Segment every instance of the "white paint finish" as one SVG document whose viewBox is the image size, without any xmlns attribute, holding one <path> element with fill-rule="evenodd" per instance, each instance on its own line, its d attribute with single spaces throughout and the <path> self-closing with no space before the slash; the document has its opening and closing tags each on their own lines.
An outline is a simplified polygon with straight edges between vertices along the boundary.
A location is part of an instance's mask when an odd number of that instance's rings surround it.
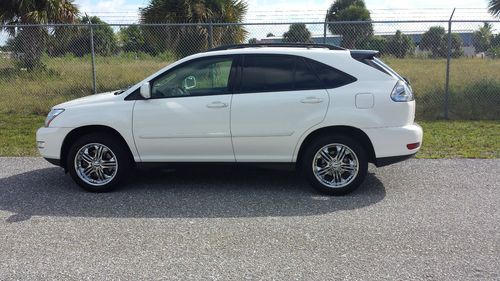
<svg viewBox="0 0 500 281">
<path fill-rule="evenodd" d="M 355 104 L 358 109 L 366 109 L 373 108 L 374 104 L 374 98 L 373 94 L 369 93 L 360 93 L 355 95 Z"/>
<path fill-rule="evenodd" d="M 353 59 L 348 51 L 334 51 L 323 49 L 289 48 L 249 48 L 196 54 L 168 66 L 133 86 L 121 95 L 105 94 L 91 96 L 58 105 L 54 108 L 65 108 L 64 112 L 53 120 L 50 128 L 41 128 L 36 138 L 45 141 L 45 148 L 40 150 L 42 156 L 59 159 L 61 144 L 68 133 L 74 128 L 90 125 L 101 125 L 111 127 L 122 135 L 133 154 L 135 161 L 220 161 L 235 162 L 232 142 L 238 161 L 267 162 L 284 162 L 295 161 L 301 144 L 308 135 L 318 129 L 331 126 L 348 126 L 361 129 L 367 134 L 373 144 L 377 157 L 404 155 L 416 152 L 406 150 L 406 143 L 421 142 L 423 133 L 420 127 L 414 126 L 415 102 L 395 102 L 390 99 L 390 94 L 396 83 L 396 79 Z M 238 94 L 231 99 L 231 95 L 175 98 L 152 100 L 127 101 L 123 99 L 146 82 L 179 64 L 195 58 L 225 54 L 257 54 L 261 53 L 273 54 L 280 53 L 307 57 L 330 65 L 356 77 L 358 81 L 340 88 L 323 90 L 276 93 Z M 367 97 L 355 98 L 358 93 L 371 93 L 372 105 Z"/>
<path fill-rule="evenodd" d="M 60 155 L 61 151 L 62 143 L 65 137 L 73 128 L 48 128 L 42 127 L 37 130 L 36 135 L 36 142 L 44 142 L 43 148 L 38 147 L 39 152 L 42 157 L 54 159 L 60 159 Z"/>
<path fill-rule="evenodd" d="M 59 128 L 77 128 L 92 125 L 99 125 L 108 127 L 114 129 L 124 138 L 132 153 L 135 161 L 141 161 L 140 157 L 135 147 L 133 135 L 131 128 L 132 122 L 132 111 L 135 101 L 125 101 L 123 95 L 115 95 L 111 93 L 105 93 L 74 100 L 53 107 L 56 108 L 63 108 L 66 110 L 52 121 L 50 127 Z"/>
<path fill-rule="evenodd" d="M 231 95 L 219 95 L 217 96 L 199 96 L 140 100 L 136 101 L 133 118 L 133 128 L 136 144 L 142 161 L 235 161 L 231 142 L 229 126 Z M 226 104 L 226 107 L 209 107 L 213 104 Z"/>
<path fill-rule="evenodd" d="M 291 161 L 294 147 L 302 132 L 324 120 L 329 101 L 328 93 L 324 90 L 309 90 L 305 91 L 271 92 L 257 93 L 235 94 L 232 99 L 231 122 L 231 129 L 236 161 L 241 162 L 248 162 Z"/>
<path fill-rule="evenodd" d="M 374 149 L 377 158 L 381 157 L 385 157 L 405 155 L 416 153 L 420 148 L 412 150 L 407 149 L 406 145 L 409 144 L 418 142 L 422 145 L 423 130 L 418 124 L 411 124 L 405 126 L 397 127 L 365 129 L 364 131 L 368 136 L 372 142 Z"/>
</svg>

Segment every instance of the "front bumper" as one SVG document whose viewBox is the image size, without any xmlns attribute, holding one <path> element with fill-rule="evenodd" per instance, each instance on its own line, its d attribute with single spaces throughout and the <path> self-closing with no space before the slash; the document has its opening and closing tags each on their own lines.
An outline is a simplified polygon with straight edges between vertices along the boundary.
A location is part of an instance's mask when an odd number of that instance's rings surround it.
<svg viewBox="0 0 500 281">
<path fill-rule="evenodd" d="M 422 145 L 423 131 L 421 127 L 415 123 L 410 125 L 406 125 L 401 127 L 373 128 L 363 130 L 367 134 L 371 141 L 375 152 L 375 158 L 380 159 L 380 163 L 389 162 L 395 163 L 401 161 L 410 157 L 417 153 Z M 408 149 L 407 145 L 417 143 L 421 144 L 416 148 L 412 149 Z"/>
<path fill-rule="evenodd" d="M 73 128 L 50 128 L 42 127 L 37 130 L 36 137 L 37 147 L 39 152 L 42 157 L 46 158 L 49 162 L 54 163 L 58 163 L 61 157 L 60 155 L 63 142 L 66 136 Z"/>
</svg>

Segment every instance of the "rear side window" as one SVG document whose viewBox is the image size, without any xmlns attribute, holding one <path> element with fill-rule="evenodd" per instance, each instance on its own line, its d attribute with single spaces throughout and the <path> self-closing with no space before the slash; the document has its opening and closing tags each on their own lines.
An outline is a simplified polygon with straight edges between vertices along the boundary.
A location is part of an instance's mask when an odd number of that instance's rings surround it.
<svg viewBox="0 0 500 281">
<path fill-rule="evenodd" d="M 245 93 L 288 91 L 322 89 L 339 87 L 356 81 L 356 78 L 322 63 L 302 57 L 286 55 L 273 55 L 263 54 L 261 55 L 245 55 L 242 64 L 242 74 L 240 92 Z"/>
<path fill-rule="evenodd" d="M 295 61 L 295 58 L 291 56 L 263 55 L 246 55 L 244 58 L 243 63 L 241 87 L 241 92 L 260 92 L 283 91 L 293 90 L 293 73 Z"/>
<path fill-rule="evenodd" d="M 356 78 L 348 74 L 327 65 L 314 60 L 307 60 L 312 69 L 317 75 L 323 84 L 325 88 L 330 89 L 340 87 L 351 83 L 356 81 Z"/>
<path fill-rule="evenodd" d="M 324 89 L 323 83 L 319 79 L 317 75 L 313 72 L 307 63 L 305 59 L 301 58 L 297 58 L 295 64 L 294 82 L 294 86 L 295 90 L 319 89 Z"/>
</svg>

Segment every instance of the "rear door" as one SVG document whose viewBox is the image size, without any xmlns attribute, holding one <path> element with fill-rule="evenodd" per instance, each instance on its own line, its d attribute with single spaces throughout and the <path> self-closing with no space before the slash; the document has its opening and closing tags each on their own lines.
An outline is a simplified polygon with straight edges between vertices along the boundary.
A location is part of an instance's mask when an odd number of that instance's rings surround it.
<svg viewBox="0 0 500 281">
<path fill-rule="evenodd" d="M 240 81 L 232 100 L 231 111 L 231 129 L 233 146 L 237 162 L 287 162 L 292 161 L 292 155 L 297 141 L 306 130 L 319 123 L 324 119 L 329 102 L 328 94 L 318 77 L 312 72 L 305 59 L 301 57 L 286 55 L 264 54 L 249 54 L 242 57 L 241 66 L 239 71 Z"/>
</svg>

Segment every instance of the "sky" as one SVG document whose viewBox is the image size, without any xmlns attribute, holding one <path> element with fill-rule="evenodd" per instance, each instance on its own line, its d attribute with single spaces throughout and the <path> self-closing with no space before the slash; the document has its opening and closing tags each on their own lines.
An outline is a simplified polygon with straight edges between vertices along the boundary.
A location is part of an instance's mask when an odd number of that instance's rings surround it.
<svg viewBox="0 0 500 281">
<path fill-rule="evenodd" d="M 488 0 L 365 0 L 366 6 L 371 12 L 372 20 L 448 20 L 453 8 L 458 8 L 453 19 L 466 20 L 483 20 L 492 19 L 491 15 L 486 10 Z M 334 0 L 245 0 L 248 4 L 248 11 L 244 22 L 251 23 L 304 22 L 318 22 L 323 21 L 328 8 Z M 136 23 L 138 19 L 138 8 L 148 6 L 149 0 L 75 0 L 81 11 L 89 14 L 98 16 L 106 22 L 118 24 L 123 23 Z M 398 28 L 404 32 L 422 32 L 435 24 L 383 24 L 373 25 L 377 34 L 393 34 Z M 259 39 L 264 37 L 270 32 L 278 36 L 287 31 L 289 25 L 276 25 L 272 26 L 247 26 L 250 38 L 254 37 Z M 307 25 L 308 29 L 312 32 L 313 36 L 322 36 L 323 30 L 323 25 Z M 475 23 L 466 25 L 455 25 L 454 29 L 458 31 L 476 29 L 479 24 Z M 500 24 L 494 24 L 496 31 L 500 31 Z"/>
<path fill-rule="evenodd" d="M 385 0 L 365 0 L 368 9 L 372 10 L 372 16 L 376 20 L 379 18 L 390 19 L 394 18 L 403 19 L 420 19 L 423 17 L 443 18 L 449 15 L 454 7 L 461 8 L 476 8 L 473 16 L 470 9 L 463 15 L 456 15 L 464 17 L 477 17 L 481 12 L 481 16 L 486 14 L 487 0 Z M 323 17 L 325 12 L 334 0 L 247 0 L 248 5 L 247 22 L 253 22 L 265 20 L 277 21 L 296 20 L 319 20 L 318 17 Z M 90 15 L 97 15 L 105 19 L 109 22 L 122 23 L 137 20 L 137 12 L 139 7 L 147 6 L 150 0 L 75 0 L 81 11 L 86 12 Z"/>
<path fill-rule="evenodd" d="M 371 13 L 372 20 L 447 20 L 454 8 L 458 8 L 453 19 L 460 20 L 484 20 L 493 19 L 486 9 L 488 0 L 364 0 Z M 324 18 L 328 8 L 334 0 L 247 0 L 248 10 L 244 22 L 251 23 L 305 22 L 321 22 Z M 138 8 L 147 6 L 150 0 L 74 0 L 82 14 L 86 13 L 91 16 L 98 16 L 107 23 L 116 24 L 138 23 Z M 405 32 L 422 32 L 433 24 L 374 24 L 375 32 L 379 34 L 393 34 L 397 28 Z M 269 32 L 280 36 L 288 29 L 288 25 L 270 25 L 266 26 L 246 26 L 250 37 L 263 38 Z M 323 25 L 307 25 L 314 36 L 321 36 L 323 29 Z M 454 25 L 454 31 L 477 29 L 478 23 L 464 25 Z M 7 39 L 7 34 L 0 31 L 0 45 L 4 44 Z M 500 23 L 494 23 L 494 33 L 500 32 Z"/>
</svg>

